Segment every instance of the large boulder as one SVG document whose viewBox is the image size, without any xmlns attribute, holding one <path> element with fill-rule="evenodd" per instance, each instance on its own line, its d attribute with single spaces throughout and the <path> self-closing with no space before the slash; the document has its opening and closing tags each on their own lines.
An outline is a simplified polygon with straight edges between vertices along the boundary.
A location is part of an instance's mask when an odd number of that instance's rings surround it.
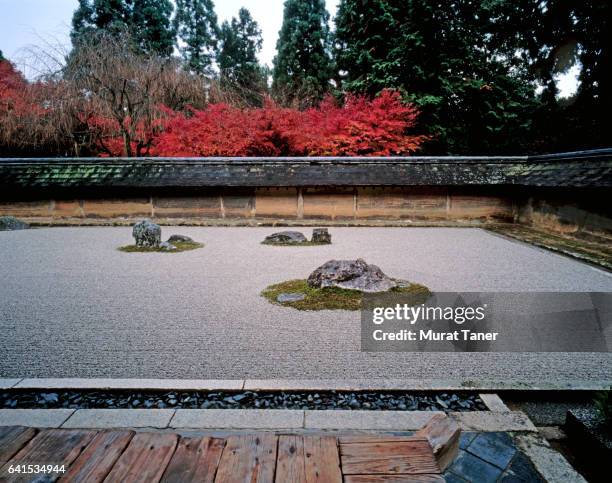
<svg viewBox="0 0 612 483">
<path fill-rule="evenodd" d="M 7 231 L 27 229 L 31 226 L 28 224 L 12 216 L 0 216 L 0 231 Z"/>
<path fill-rule="evenodd" d="M 265 238 L 264 243 L 272 244 L 277 243 L 281 244 L 284 243 L 302 243 L 307 242 L 306 237 L 300 232 L 294 231 L 285 231 L 281 232 L 278 232 L 268 236 Z"/>
<path fill-rule="evenodd" d="M 143 247 L 158 247 L 161 242 L 161 227 L 149 220 L 145 219 L 135 224 L 133 228 L 133 236 L 136 242 L 136 246 Z"/>
<path fill-rule="evenodd" d="M 366 292 L 384 292 L 389 290 L 398 286 L 398 282 L 385 275 L 379 267 L 375 265 L 369 265 L 362 259 L 355 260 L 331 260 L 322 265 L 312 272 L 308 278 L 308 285 L 314 288 L 337 287 L 345 289 L 351 289 Z"/>
<path fill-rule="evenodd" d="M 331 235 L 327 228 L 314 228 L 312 235 L 312 242 L 314 243 L 327 244 L 331 244 Z"/>
</svg>

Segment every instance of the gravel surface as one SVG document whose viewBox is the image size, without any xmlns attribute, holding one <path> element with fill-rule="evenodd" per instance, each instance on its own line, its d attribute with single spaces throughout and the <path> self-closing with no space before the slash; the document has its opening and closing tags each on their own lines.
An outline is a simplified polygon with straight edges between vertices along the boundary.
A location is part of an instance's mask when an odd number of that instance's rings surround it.
<svg viewBox="0 0 612 483">
<path fill-rule="evenodd" d="M 141 408 L 228 409 L 300 409 L 323 410 L 332 409 L 355 410 L 462 411 L 488 410 L 486 406 L 476 394 L 436 393 L 343 392 L 330 391 L 320 392 L 255 392 L 251 391 L 235 392 L 190 392 L 182 391 L 160 392 L 129 392 L 75 391 L 55 392 L 12 391 L 0 393 L 0 408 Z"/>
<path fill-rule="evenodd" d="M 377 265 L 390 276 L 417 282 L 439 291 L 612 291 L 612 275 L 573 260 L 473 228 L 331 228 L 333 245 L 305 247 L 271 247 L 259 243 L 276 228 L 162 227 L 162 239 L 176 233 L 184 234 L 206 244 L 206 248 L 177 254 L 119 252 L 115 248 L 132 242 L 131 227 L 97 228 L 50 228 L 0 233 L 0 377 L 89 377 L 314 379 L 319 378 L 376 378 L 555 381 L 611 379 L 612 361 L 610 354 L 378 353 L 360 353 L 359 313 L 335 311 L 305 312 L 272 305 L 258 294 L 269 284 L 295 278 L 305 278 L 313 269 L 332 258 L 348 259 L 361 257 Z M 302 231 L 309 237 L 310 227 Z"/>
</svg>

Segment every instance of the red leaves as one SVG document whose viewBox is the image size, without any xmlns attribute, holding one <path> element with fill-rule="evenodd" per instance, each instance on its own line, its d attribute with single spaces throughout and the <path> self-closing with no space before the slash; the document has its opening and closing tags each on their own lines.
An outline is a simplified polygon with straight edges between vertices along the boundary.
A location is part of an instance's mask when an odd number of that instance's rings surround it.
<svg viewBox="0 0 612 483">
<path fill-rule="evenodd" d="M 127 142 L 135 155 L 179 156 L 377 156 L 410 154 L 418 149 L 427 137 L 408 133 L 415 124 L 417 112 L 413 106 L 402 103 L 398 92 L 386 90 L 373 99 L 348 95 L 343 106 L 329 97 L 318 107 L 302 111 L 279 107 L 270 101 L 263 108 L 241 109 L 225 104 L 210 104 L 206 109 L 178 112 L 162 107 L 155 108 L 155 117 L 134 123 L 127 117 L 122 121 L 129 125 L 122 130 L 117 125 L 117 120 L 101 113 L 99 105 L 83 99 L 69 113 L 75 120 L 64 129 L 69 136 L 74 128 L 91 139 L 91 150 L 102 156 L 125 154 Z M 15 138 L 14 132 L 31 133 L 36 126 L 52 130 L 55 121 L 44 122 L 62 100 L 51 84 L 29 84 L 9 62 L 0 62 L 0 127 L 6 137 Z M 122 131 L 129 131 L 130 137 L 122 136 Z M 69 91 L 66 95 L 70 99 L 76 95 Z"/>
<path fill-rule="evenodd" d="M 373 100 L 362 97 L 348 96 L 344 106 L 340 106 L 329 98 L 318 107 L 302 111 L 278 107 L 270 103 L 263 108 L 243 110 L 223 104 L 215 104 L 202 111 L 191 111 L 190 116 L 170 112 L 165 124 L 165 130 L 155 139 L 152 153 L 161 156 L 298 156 L 333 155 L 350 156 L 359 155 L 374 156 L 407 154 L 417 150 L 426 137 L 407 134 L 407 130 L 414 126 L 417 115 L 416 109 L 402 103 L 398 92 L 386 90 Z"/>
<path fill-rule="evenodd" d="M 5 112 L 11 110 L 17 109 L 21 110 L 26 108 L 26 102 L 24 98 L 24 93 L 27 84 L 21 73 L 14 68 L 13 64 L 5 60 L 0 62 L 0 112 Z"/>
</svg>

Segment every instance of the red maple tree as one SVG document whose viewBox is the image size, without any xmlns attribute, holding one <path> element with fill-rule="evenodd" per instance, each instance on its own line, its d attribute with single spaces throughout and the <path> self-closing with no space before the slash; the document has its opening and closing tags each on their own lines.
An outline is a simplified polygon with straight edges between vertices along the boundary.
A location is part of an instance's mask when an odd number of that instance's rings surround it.
<svg viewBox="0 0 612 483">
<path fill-rule="evenodd" d="M 168 111 L 163 130 L 156 138 L 151 149 L 152 154 L 161 156 L 377 156 L 409 154 L 417 150 L 425 140 L 425 136 L 410 134 L 409 130 L 414 127 L 418 113 L 413 106 L 402 103 L 399 92 L 386 90 L 374 99 L 349 95 L 342 106 L 329 97 L 318 107 L 302 111 L 279 107 L 270 102 L 262 108 L 252 109 L 241 109 L 224 104 L 214 104 L 203 110 L 192 110 L 187 114 Z"/>
</svg>

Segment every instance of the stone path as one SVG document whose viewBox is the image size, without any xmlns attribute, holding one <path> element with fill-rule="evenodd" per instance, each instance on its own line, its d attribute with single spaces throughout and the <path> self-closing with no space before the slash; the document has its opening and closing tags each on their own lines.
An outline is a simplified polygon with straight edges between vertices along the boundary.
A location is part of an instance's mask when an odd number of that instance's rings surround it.
<svg viewBox="0 0 612 483">
<path fill-rule="evenodd" d="M 609 379 L 612 369 L 610 353 L 571 354 L 563 353 L 536 354 L 436 353 L 360 353 L 359 314 L 339 311 L 301 312 L 269 304 L 258 293 L 269 284 L 288 279 L 305 277 L 315 268 L 331 258 L 362 258 L 381 267 L 386 274 L 426 284 L 434 290 L 542 291 L 612 291 L 612 275 L 579 262 L 517 242 L 510 241 L 478 229 L 448 228 L 332 228 L 333 244 L 328 246 L 298 247 L 270 247 L 259 243 L 276 228 L 163 227 L 163 238 L 180 232 L 206 244 L 206 248 L 178 254 L 117 252 L 116 247 L 132 242 L 130 227 L 109 228 L 48 228 L 0 233 L 0 377 L 87 377 L 213 379 L 372 379 L 456 380 L 468 384 L 483 380 L 532 382 L 597 381 Z"/>
</svg>

